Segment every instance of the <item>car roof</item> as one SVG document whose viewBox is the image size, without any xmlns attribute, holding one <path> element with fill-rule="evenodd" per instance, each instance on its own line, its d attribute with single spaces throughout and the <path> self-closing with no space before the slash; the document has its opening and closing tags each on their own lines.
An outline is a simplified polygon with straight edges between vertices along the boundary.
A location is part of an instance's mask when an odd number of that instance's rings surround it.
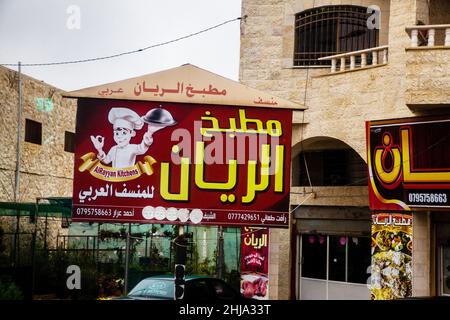
<svg viewBox="0 0 450 320">
<path fill-rule="evenodd" d="M 170 275 L 169 274 L 165 275 L 157 275 L 145 278 L 142 280 L 172 280 L 174 279 L 174 275 Z M 186 282 L 187 281 L 195 279 L 211 279 L 220 280 L 220 279 L 213 277 L 201 275 L 186 275 L 185 278 Z"/>
</svg>

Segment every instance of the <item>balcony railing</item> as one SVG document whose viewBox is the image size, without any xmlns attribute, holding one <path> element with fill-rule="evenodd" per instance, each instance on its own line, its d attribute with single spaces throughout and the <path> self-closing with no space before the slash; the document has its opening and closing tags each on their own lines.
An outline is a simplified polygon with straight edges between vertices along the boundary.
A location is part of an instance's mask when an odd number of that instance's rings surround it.
<svg viewBox="0 0 450 320">
<path fill-rule="evenodd" d="M 372 48 L 356 51 L 319 58 L 318 60 L 331 60 L 331 65 L 330 74 L 339 73 L 343 72 L 348 71 L 371 68 L 377 66 L 386 65 L 388 62 L 388 46 L 381 46 Z M 338 60 L 339 62 L 339 71 L 338 68 Z M 348 59 L 350 63 L 347 64 Z M 356 62 L 360 62 L 357 64 Z"/>
<path fill-rule="evenodd" d="M 430 47 L 441 46 L 450 47 L 450 24 L 443 24 L 441 25 L 420 25 L 411 27 L 407 27 L 406 30 L 410 36 L 411 40 L 411 47 L 427 46 Z M 436 31 L 441 31 L 441 30 L 445 30 L 444 44 L 436 44 Z"/>
</svg>

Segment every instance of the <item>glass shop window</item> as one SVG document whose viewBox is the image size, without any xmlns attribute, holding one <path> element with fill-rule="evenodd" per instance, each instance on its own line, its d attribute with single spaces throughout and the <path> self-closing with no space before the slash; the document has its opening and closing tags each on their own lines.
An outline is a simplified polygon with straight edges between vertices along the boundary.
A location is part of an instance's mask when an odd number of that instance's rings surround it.
<svg viewBox="0 0 450 320">
<path fill-rule="evenodd" d="M 318 235 L 302 235 L 302 255 L 303 259 L 302 263 L 302 277 L 314 278 L 319 279 L 326 279 L 326 270 L 327 248 L 327 243 L 326 236 Z"/>
<path fill-rule="evenodd" d="M 349 237 L 348 244 L 348 282 L 365 284 L 370 275 L 367 270 L 371 263 L 371 253 L 370 255 L 371 242 L 369 237 Z"/>
<path fill-rule="evenodd" d="M 329 236 L 329 242 L 330 240 L 329 249 L 329 280 L 340 281 L 345 281 L 346 271 L 346 255 L 347 237 L 343 236 Z"/>
<path fill-rule="evenodd" d="M 370 237 L 360 236 L 330 235 L 302 234 L 302 277 L 335 281 L 365 284 L 370 275 L 366 272 L 371 264 L 371 244 Z M 327 259 L 328 261 L 328 274 L 327 271 Z"/>
</svg>

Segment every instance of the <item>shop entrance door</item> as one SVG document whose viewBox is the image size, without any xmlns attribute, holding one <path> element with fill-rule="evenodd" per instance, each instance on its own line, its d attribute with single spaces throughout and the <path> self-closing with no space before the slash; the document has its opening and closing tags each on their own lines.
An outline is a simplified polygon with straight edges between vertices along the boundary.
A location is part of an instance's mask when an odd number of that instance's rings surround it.
<svg viewBox="0 0 450 320">
<path fill-rule="evenodd" d="M 445 222 L 442 212 L 438 212 L 434 217 L 434 221 L 436 229 L 436 259 L 437 257 L 436 265 L 437 269 L 436 270 L 436 294 L 442 296 L 450 296 L 450 225 L 449 221 L 448 216 L 445 216 Z"/>
<path fill-rule="evenodd" d="M 450 245 L 443 245 L 439 247 L 438 251 L 438 271 L 439 295 L 444 296 L 450 296 Z"/>
<path fill-rule="evenodd" d="M 332 235 L 314 234 L 302 234 L 298 236 L 297 286 L 297 297 L 302 300 L 370 300 L 370 293 L 367 283 L 367 279 L 371 276 L 367 272 L 371 263 L 370 238 L 363 236 Z"/>
</svg>

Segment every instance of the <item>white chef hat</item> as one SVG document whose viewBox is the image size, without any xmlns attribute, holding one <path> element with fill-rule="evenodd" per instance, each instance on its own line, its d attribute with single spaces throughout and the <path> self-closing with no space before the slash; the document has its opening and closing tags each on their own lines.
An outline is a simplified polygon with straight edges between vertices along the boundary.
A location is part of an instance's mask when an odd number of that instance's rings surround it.
<svg viewBox="0 0 450 320">
<path fill-rule="evenodd" d="M 115 107 L 110 110 L 108 117 L 109 122 L 112 124 L 114 129 L 121 128 L 127 128 L 131 130 L 139 130 L 143 127 L 144 123 L 141 118 L 137 113 L 130 109 L 121 107 Z"/>
</svg>

